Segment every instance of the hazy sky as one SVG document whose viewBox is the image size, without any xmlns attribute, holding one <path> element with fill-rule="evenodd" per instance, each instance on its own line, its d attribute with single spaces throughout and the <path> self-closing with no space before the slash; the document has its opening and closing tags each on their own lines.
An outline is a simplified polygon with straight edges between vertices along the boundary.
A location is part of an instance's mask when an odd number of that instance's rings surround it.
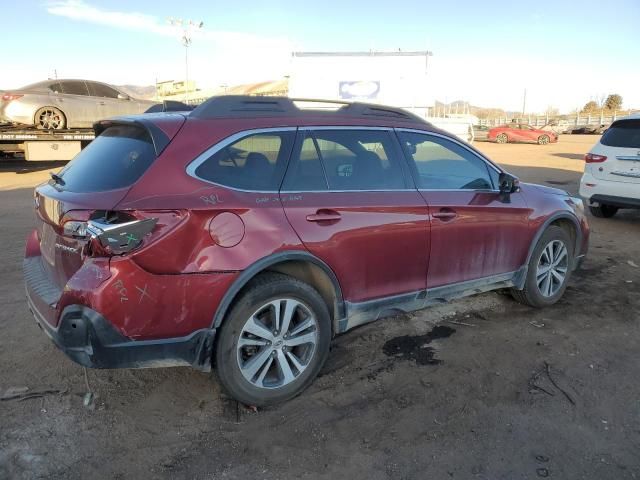
<svg viewBox="0 0 640 480">
<path fill-rule="evenodd" d="M 55 76 L 87 78 L 118 84 L 152 85 L 157 80 L 184 78 L 184 53 L 177 31 L 166 22 L 170 16 L 203 21 L 205 27 L 195 36 L 189 51 L 191 76 L 201 88 L 283 78 L 288 72 L 291 51 L 412 50 L 432 50 L 429 74 L 434 97 L 444 101 L 467 100 L 473 104 L 519 110 L 522 106 L 522 92 L 527 87 L 527 111 L 543 111 L 550 105 L 565 111 L 584 105 L 590 98 L 616 92 L 622 94 L 625 107 L 640 107 L 640 0 L 597 0 L 565 1 L 531 0 L 495 1 L 463 0 L 455 1 L 399 0 L 393 1 L 325 0 L 321 2 L 240 0 L 236 2 L 135 0 L 108 0 L 14 1 L 2 0 L 2 61 L 0 71 L 0 89 L 7 89 Z"/>
</svg>

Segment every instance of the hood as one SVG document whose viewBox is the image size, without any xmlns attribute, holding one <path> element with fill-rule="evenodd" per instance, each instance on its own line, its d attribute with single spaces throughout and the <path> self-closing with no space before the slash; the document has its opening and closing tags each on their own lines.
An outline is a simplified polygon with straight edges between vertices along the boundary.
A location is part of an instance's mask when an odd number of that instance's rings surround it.
<svg viewBox="0 0 640 480">
<path fill-rule="evenodd" d="M 564 190 L 552 187 L 537 184 L 525 183 L 521 183 L 521 186 L 525 186 L 527 188 L 535 189 L 540 191 L 546 194 L 550 194 L 564 196 L 571 196 L 568 192 Z"/>
</svg>

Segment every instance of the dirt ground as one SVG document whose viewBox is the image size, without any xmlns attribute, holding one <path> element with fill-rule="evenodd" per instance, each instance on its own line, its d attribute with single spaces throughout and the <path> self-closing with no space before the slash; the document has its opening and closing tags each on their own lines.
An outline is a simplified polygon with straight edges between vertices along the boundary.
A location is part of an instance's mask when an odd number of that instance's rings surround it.
<svg viewBox="0 0 640 480">
<path fill-rule="evenodd" d="M 413 314 L 388 318 L 336 338 L 329 361 L 320 377 L 303 395 L 279 407 L 253 412 L 224 397 L 214 377 L 185 368 L 129 371 L 88 371 L 88 384 L 97 397 L 94 410 L 82 405 L 87 388 L 83 370 L 61 354 L 37 327 L 25 305 L 21 267 L 25 239 L 33 224 L 32 187 L 46 178 L 52 165 L 5 164 L 0 165 L 0 397 L 11 388 L 29 387 L 29 392 L 56 391 L 24 400 L 0 400 L 0 478 L 78 479 L 82 478 L 273 479 L 297 478 L 402 479 L 640 479 L 640 212 L 626 211 L 609 220 L 591 218 L 592 234 L 591 250 L 583 269 L 574 275 L 564 298 L 554 307 L 538 311 L 518 304 L 501 292 L 484 294 Z M 576 193 L 586 151 L 597 139 L 592 136 L 562 136 L 558 144 L 545 146 L 479 144 L 480 148 L 523 180 L 548 184 Z"/>
</svg>

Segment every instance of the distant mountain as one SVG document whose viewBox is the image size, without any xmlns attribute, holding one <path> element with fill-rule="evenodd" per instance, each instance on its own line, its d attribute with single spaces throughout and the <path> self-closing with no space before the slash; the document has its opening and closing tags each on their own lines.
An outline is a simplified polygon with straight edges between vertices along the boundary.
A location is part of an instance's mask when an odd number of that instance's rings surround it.
<svg viewBox="0 0 640 480">
<path fill-rule="evenodd" d="M 118 85 L 117 87 L 129 95 L 136 98 L 143 99 L 153 99 L 156 93 L 156 87 L 153 85 L 146 86 L 132 85 Z"/>
</svg>

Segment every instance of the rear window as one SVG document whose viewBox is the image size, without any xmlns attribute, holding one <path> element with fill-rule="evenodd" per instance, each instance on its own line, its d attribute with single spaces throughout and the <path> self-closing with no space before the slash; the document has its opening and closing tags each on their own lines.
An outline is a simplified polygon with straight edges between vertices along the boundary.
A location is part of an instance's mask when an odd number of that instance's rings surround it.
<svg viewBox="0 0 640 480">
<path fill-rule="evenodd" d="M 84 193 L 104 191 L 123 188 L 130 186 L 140 178 L 156 158 L 155 151 L 151 139 L 145 130 L 135 126 L 113 126 L 108 128 L 79 153 L 59 174 L 65 183 L 60 187 L 67 191 Z"/>
<path fill-rule="evenodd" d="M 615 147 L 632 148 L 640 148 L 640 120 L 625 120 L 614 123 L 603 135 L 600 142 L 603 145 Z"/>
</svg>

